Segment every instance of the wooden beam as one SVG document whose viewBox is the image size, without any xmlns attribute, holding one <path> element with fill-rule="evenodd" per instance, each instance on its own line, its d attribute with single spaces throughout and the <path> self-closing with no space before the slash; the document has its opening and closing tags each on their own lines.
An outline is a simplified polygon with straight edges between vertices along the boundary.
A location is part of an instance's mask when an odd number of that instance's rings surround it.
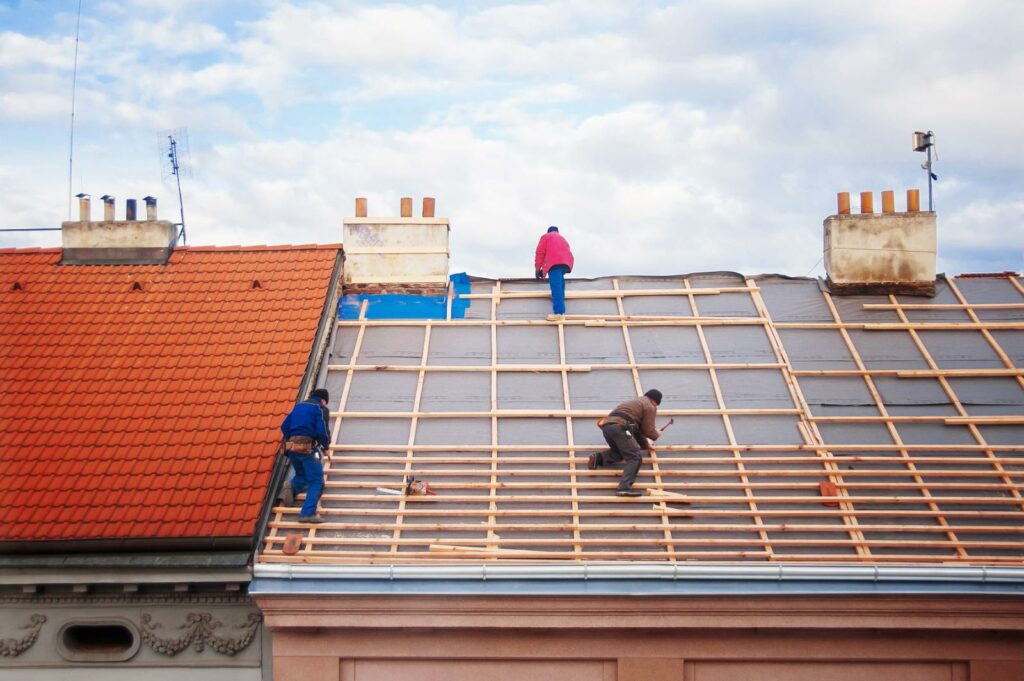
<svg viewBox="0 0 1024 681">
<path fill-rule="evenodd" d="M 1024 309 L 1024 303 L 973 304 L 963 302 L 956 304 L 947 304 L 921 303 L 917 304 L 903 303 L 873 304 L 863 304 L 863 309 L 868 310 L 968 310 L 973 309 L 977 310 L 1018 309 Z M 955 286 L 952 279 L 946 279 L 951 286 Z"/>
<path fill-rule="evenodd" d="M 662 529 L 660 522 L 640 523 L 515 523 L 503 522 L 493 526 L 493 531 L 503 533 L 526 532 L 553 533 L 558 532 L 566 533 L 572 531 L 630 533 L 648 532 L 657 535 Z M 847 528 L 841 525 L 813 523 L 768 523 L 764 527 L 768 532 L 793 533 L 818 532 L 826 534 L 846 534 Z M 863 531 L 916 534 L 941 534 L 941 528 L 934 525 L 861 524 L 858 528 Z M 675 528 L 681 532 L 701 533 L 706 532 L 739 533 L 751 533 L 754 527 L 750 524 L 702 523 L 688 523 Z M 416 530 L 422 532 L 441 532 L 464 533 L 480 532 L 481 524 L 448 522 L 416 524 Z M 387 530 L 396 527 L 394 523 L 337 522 L 331 521 L 330 530 L 361 532 Z M 959 533 L 983 533 L 1024 534 L 1024 526 L 988 525 L 956 525 Z M 283 545 L 287 538 L 279 535 L 273 543 Z M 331 538 L 318 538 L 318 542 L 329 543 Z M 291 527 L 297 524 L 288 523 Z"/>
<path fill-rule="evenodd" d="M 1020 425 L 1024 424 L 1024 415 L 1008 415 L 1004 416 L 969 416 L 945 417 L 941 420 L 947 425 Z"/>
<path fill-rule="evenodd" d="M 595 316 L 594 318 L 578 319 L 565 319 L 557 322 L 564 325 L 591 326 L 618 326 L 624 324 L 635 326 L 691 326 L 698 323 L 708 326 L 746 326 L 763 324 L 765 320 L 757 318 L 708 317 L 699 319 L 691 317 L 662 317 L 651 319 L 641 319 L 619 320 Z M 471 327 L 482 326 L 529 326 L 548 327 L 552 323 L 544 319 L 500 319 L 496 320 L 478 319 L 456 319 L 444 322 L 448 325 L 456 327 L 467 326 Z M 429 320 L 417 319 L 393 319 L 389 320 L 367 320 L 362 322 L 351 320 L 338 320 L 337 325 L 343 327 L 356 327 L 363 325 L 371 327 L 408 327 L 423 326 Z M 808 325 L 796 325 L 802 328 L 813 328 Z M 818 325 L 827 328 L 834 328 L 834 325 Z M 861 329 L 863 324 L 850 325 Z"/>
<path fill-rule="evenodd" d="M 332 412 L 332 416 L 337 414 L 350 418 L 488 418 L 494 417 L 505 418 L 563 418 L 567 417 L 598 418 L 606 415 L 606 410 L 523 410 L 499 409 L 492 411 L 472 411 L 430 412 L 414 411 L 382 412 L 364 411 Z M 677 416 L 704 415 L 787 415 L 798 414 L 801 410 L 784 408 L 772 409 L 748 409 L 735 408 L 731 409 L 671 409 L 659 410 L 662 415 Z"/>
<path fill-rule="evenodd" d="M 638 397 L 644 393 L 638 370 L 629 332 L 629 325 L 622 325 L 623 340 L 631 370 L 635 393 Z M 676 562 L 675 547 L 672 541 L 671 523 L 667 514 L 662 514 L 661 521 L 663 536 L 666 541 L 666 548 L 670 562 Z M 655 484 L 660 486 L 661 482 L 660 468 L 657 456 L 656 449 L 652 447 L 649 451 L 649 457 L 654 475 Z M 623 299 L 621 296 L 616 298 L 616 304 L 620 318 L 626 318 Z M 613 287 L 617 292 L 620 287 L 618 279 L 612 279 Z M 646 459 L 641 464 L 645 463 Z"/>
<path fill-rule="evenodd" d="M 941 322 L 912 322 L 908 321 L 897 323 L 865 323 L 862 327 L 866 330 L 916 330 L 920 331 L 939 330 L 963 331 L 994 330 L 1017 330 L 1024 329 L 1024 322 L 985 321 L 980 323 L 954 322 L 949 323 Z"/>
<path fill-rule="evenodd" d="M 905 444 L 901 447 L 890 444 L 861 444 L 839 443 L 819 444 L 794 443 L 790 444 L 752 444 L 748 443 L 736 446 L 742 451 L 755 452 L 789 452 L 825 450 L 836 452 L 863 451 L 896 451 L 904 449 L 911 451 L 993 451 L 1016 452 L 1024 451 L 1024 445 L 920 444 Z M 415 451 L 438 452 L 483 452 L 492 450 L 490 445 L 457 444 L 453 445 L 416 445 L 411 449 Z M 675 445 L 662 445 L 658 450 L 666 452 L 698 452 L 731 451 L 732 447 L 725 444 L 679 444 Z M 331 449 L 338 451 L 382 452 L 393 451 L 405 451 L 406 447 L 402 445 L 360 444 L 334 444 Z M 500 444 L 500 451 L 566 452 L 566 445 L 534 444 Z M 577 445 L 576 450 L 598 450 L 606 447 L 602 445 Z M 853 460 L 844 455 L 840 460 Z"/>
<path fill-rule="evenodd" d="M 565 299 L 606 299 L 641 296 L 649 297 L 656 296 L 701 295 L 716 295 L 721 293 L 748 292 L 749 287 L 722 287 L 714 288 L 674 289 L 615 289 L 566 291 Z M 550 292 L 543 290 L 534 291 L 514 291 L 501 293 L 481 294 L 468 294 L 460 297 L 466 299 L 485 299 L 495 297 L 502 299 L 539 298 L 550 297 Z"/>
<path fill-rule="evenodd" d="M 526 373 L 549 372 L 589 372 L 599 370 L 705 370 L 712 368 L 723 370 L 740 370 L 751 369 L 760 370 L 784 367 L 777 363 L 725 363 L 715 364 L 693 363 L 609 363 L 584 365 L 572 364 L 509 364 L 455 365 L 428 365 L 424 367 L 415 364 L 405 365 L 374 365 L 332 364 L 327 366 L 330 371 L 400 371 L 417 372 L 423 370 L 433 372 L 522 372 Z"/>
</svg>

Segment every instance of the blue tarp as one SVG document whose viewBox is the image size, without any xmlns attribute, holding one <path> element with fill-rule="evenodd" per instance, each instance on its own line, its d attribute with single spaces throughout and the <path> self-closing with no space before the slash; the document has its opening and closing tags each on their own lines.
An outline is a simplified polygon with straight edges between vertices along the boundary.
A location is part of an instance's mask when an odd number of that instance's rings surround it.
<svg viewBox="0 0 1024 681">
<path fill-rule="evenodd" d="M 401 294 L 356 294 L 343 296 L 339 302 L 339 318 L 343 320 L 358 320 L 363 301 L 367 302 L 365 319 L 447 319 L 447 295 L 432 296 Z M 470 301 L 460 298 L 471 291 L 467 273 L 457 273 L 450 276 L 450 283 L 453 293 L 451 319 L 463 319 Z"/>
</svg>

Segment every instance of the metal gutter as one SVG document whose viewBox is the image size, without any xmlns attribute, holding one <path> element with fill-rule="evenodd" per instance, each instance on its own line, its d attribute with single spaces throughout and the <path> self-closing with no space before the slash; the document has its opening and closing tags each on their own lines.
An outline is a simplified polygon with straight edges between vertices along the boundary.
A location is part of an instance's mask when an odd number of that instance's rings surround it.
<svg viewBox="0 0 1024 681">
<path fill-rule="evenodd" d="M 920 582 L 1024 584 L 1024 567 L 957 566 L 823 565 L 781 564 L 747 565 L 717 565 L 618 563 L 564 565 L 491 565 L 487 564 L 430 566 L 412 565 L 313 565 L 255 564 L 254 579 L 301 581 L 306 580 L 372 580 L 389 581 L 412 580 L 447 580 L 470 581 L 511 580 L 522 581 L 540 580 L 581 581 L 604 580 L 706 580 L 799 582 L 803 581 L 848 582 Z"/>
</svg>

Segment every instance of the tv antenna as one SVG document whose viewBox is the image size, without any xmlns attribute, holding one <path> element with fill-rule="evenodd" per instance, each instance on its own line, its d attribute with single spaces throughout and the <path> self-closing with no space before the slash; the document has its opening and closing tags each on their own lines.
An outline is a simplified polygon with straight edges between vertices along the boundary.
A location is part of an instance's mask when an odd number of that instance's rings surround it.
<svg viewBox="0 0 1024 681">
<path fill-rule="evenodd" d="M 921 168 L 926 171 L 928 182 L 928 210 L 933 212 L 933 193 L 932 186 L 933 180 L 938 180 L 938 176 L 933 172 L 932 165 L 933 167 L 932 151 L 935 146 L 935 139 L 934 132 L 930 130 L 926 132 L 917 131 L 913 133 L 913 150 L 916 152 L 927 152 L 927 159 L 921 164 Z"/>
<path fill-rule="evenodd" d="M 179 236 L 182 244 L 187 244 L 181 185 L 181 176 L 191 176 L 191 166 L 187 128 L 182 127 L 161 132 L 158 137 L 161 162 L 161 178 L 166 181 L 173 176 L 176 182 L 179 201 L 180 222 L 174 225 L 180 227 Z"/>
</svg>

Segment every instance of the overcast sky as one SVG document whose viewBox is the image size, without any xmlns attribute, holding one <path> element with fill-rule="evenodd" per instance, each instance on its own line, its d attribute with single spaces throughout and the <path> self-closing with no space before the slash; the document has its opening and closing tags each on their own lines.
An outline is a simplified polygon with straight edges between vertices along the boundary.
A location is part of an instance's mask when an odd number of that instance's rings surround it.
<svg viewBox="0 0 1024 681">
<path fill-rule="evenodd" d="M 921 154 L 910 150 L 913 130 L 935 130 L 940 270 L 953 273 L 1024 268 L 1024 4 L 1017 0 L 771 0 L 488 2 L 407 3 L 192 0 L 82 1 L 72 191 L 117 196 L 119 217 L 126 197 L 158 196 L 162 217 L 176 218 L 176 189 L 161 174 L 159 131 L 187 127 L 192 175 L 182 181 L 190 245 L 335 243 L 358 195 L 368 197 L 370 215 L 397 215 L 401 196 L 436 196 L 438 215 L 451 218 L 452 270 L 484 276 L 531 276 L 533 246 L 549 224 L 559 225 L 577 255 L 576 275 L 667 274 L 712 270 L 821 274 L 821 222 L 835 211 L 835 192 L 872 190 L 895 189 L 901 211 L 906 187 L 926 187 Z M 68 215 L 68 148 L 77 0 L 0 0 L 0 227 L 57 227 Z M 0 233 L 0 247 L 59 245 L 59 232 Z"/>
</svg>

